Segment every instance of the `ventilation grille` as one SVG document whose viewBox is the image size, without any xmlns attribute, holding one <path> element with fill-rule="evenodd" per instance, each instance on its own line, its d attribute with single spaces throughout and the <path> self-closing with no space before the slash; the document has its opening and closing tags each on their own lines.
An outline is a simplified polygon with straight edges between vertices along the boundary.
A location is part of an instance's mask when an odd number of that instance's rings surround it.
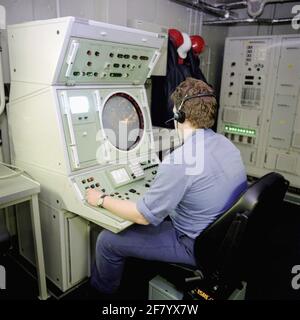
<svg viewBox="0 0 300 320">
<path fill-rule="evenodd" d="M 261 89 L 259 88 L 253 88 L 243 87 L 242 90 L 241 101 L 241 105 L 255 106 L 259 106 L 260 105 L 261 97 Z"/>
</svg>

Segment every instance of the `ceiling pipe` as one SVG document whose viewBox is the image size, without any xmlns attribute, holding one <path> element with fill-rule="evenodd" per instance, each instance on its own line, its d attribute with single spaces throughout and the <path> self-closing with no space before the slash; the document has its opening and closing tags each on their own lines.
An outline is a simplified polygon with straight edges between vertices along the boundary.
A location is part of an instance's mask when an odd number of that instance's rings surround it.
<svg viewBox="0 0 300 320">
<path fill-rule="evenodd" d="M 215 5 L 209 4 L 205 1 L 201 0 L 170 0 L 172 1 L 186 6 L 194 9 L 203 11 L 221 18 L 229 19 L 229 18 L 233 19 L 238 17 L 237 13 L 230 11 L 234 9 L 245 8 L 247 7 L 248 14 L 254 19 L 261 15 L 266 5 L 274 3 L 300 2 L 295 0 L 247 0 L 234 2 L 214 4 Z"/>
<path fill-rule="evenodd" d="M 193 9 L 200 10 L 213 15 L 224 18 L 232 18 L 237 16 L 237 15 L 229 10 L 219 7 L 208 4 L 205 1 L 201 0 L 191 0 L 193 1 L 185 0 L 170 0 L 173 2 L 189 7 Z"/>
<path fill-rule="evenodd" d="M 255 18 L 259 16 L 263 13 L 265 6 L 269 4 L 281 3 L 294 2 L 298 2 L 300 1 L 292 0 L 247 0 L 247 9 L 249 16 Z"/>
<path fill-rule="evenodd" d="M 269 19 L 263 19 L 251 18 L 247 18 L 245 19 L 233 19 L 221 20 L 219 19 L 215 20 L 211 20 L 203 21 L 203 25 L 219 25 L 238 24 L 238 23 L 245 24 L 268 24 L 266 25 L 273 24 L 280 24 L 291 23 L 291 22 L 293 18 L 289 18 Z"/>
<path fill-rule="evenodd" d="M 247 1 L 245 0 L 243 1 L 241 1 L 229 3 L 217 3 L 216 2 L 215 7 L 226 9 L 224 10 L 238 9 L 247 7 Z"/>
</svg>

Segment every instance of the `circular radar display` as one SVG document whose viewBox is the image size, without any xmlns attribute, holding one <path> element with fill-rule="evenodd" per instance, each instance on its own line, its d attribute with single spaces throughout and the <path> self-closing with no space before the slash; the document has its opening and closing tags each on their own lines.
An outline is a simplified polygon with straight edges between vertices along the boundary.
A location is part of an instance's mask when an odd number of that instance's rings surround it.
<svg viewBox="0 0 300 320">
<path fill-rule="evenodd" d="M 140 108 L 136 101 L 132 97 L 125 93 L 116 93 L 107 100 L 102 111 L 102 118 L 103 128 L 108 139 L 112 145 L 121 150 L 127 151 L 133 149 L 138 144 L 142 137 L 144 130 L 144 125 L 143 116 Z"/>
</svg>

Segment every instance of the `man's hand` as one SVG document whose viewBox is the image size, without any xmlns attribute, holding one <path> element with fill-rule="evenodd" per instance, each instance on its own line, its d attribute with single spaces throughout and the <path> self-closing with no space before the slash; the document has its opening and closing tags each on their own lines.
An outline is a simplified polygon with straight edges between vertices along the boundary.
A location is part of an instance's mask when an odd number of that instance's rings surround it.
<svg viewBox="0 0 300 320">
<path fill-rule="evenodd" d="M 87 189 L 86 195 L 86 199 L 89 204 L 93 206 L 97 206 L 98 201 L 100 197 L 103 193 L 97 190 L 93 189 L 89 188 L 91 189 Z"/>
</svg>

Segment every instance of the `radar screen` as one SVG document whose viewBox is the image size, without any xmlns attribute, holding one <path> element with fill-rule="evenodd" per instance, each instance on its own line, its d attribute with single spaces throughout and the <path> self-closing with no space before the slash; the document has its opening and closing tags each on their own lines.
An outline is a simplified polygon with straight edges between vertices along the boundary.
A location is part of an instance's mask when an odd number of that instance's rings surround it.
<svg viewBox="0 0 300 320">
<path fill-rule="evenodd" d="M 116 93 L 107 100 L 102 111 L 102 124 L 107 138 L 113 146 L 120 150 L 127 151 L 131 150 L 138 144 L 142 137 L 144 130 L 144 125 L 143 116 L 140 108 L 136 101 L 129 95 L 125 93 Z"/>
</svg>

